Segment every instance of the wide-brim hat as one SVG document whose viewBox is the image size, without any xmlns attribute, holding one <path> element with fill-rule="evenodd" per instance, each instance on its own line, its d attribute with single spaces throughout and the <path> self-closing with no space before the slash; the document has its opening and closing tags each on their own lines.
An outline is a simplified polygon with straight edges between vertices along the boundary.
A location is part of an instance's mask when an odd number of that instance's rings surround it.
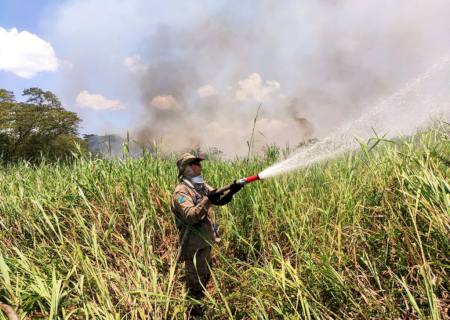
<svg viewBox="0 0 450 320">
<path fill-rule="evenodd" d="M 177 161 L 176 163 L 179 171 L 179 175 L 182 175 L 186 167 L 190 164 L 194 162 L 206 160 L 205 159 L 203 156 L 196 156 L 189 153 L 185 153 L 181 155 L 181 156 Z"/>
</svg>

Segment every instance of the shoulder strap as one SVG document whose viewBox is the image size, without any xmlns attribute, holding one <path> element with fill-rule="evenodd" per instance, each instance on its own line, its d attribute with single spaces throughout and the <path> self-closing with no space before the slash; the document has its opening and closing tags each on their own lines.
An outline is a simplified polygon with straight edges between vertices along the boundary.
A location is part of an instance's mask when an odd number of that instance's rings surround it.
<svg viewBox="0 0 450 320">
<path fill-rule="evenodd" d="M 184 183 L 189 187 L 194 190 L 195 190 L 195 187 L 194 186 L 188 179 L 184 178 L 182 180 L 183 184 Z"/>
</svg>

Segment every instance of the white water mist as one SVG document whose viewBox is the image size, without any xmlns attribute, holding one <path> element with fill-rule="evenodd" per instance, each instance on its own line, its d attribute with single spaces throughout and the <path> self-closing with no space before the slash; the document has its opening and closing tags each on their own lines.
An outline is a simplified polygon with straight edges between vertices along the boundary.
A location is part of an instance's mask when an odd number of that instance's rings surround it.
<svg viewBox="0 0 450 320">
<path fill-rule="evenodd" d="M 384 135 L 388 138 L 409 135 L 426 126 L 431 122 L 434 116 L 448 117 L 450 109 L 450 78 L 449 74 L 450 64 L 450 56 L 446 56 L 421 75 L 404 85 L 401 89 L 391 96 L 381 101 L 359 118 L 342 127 L 334 133 L 314 144 L 299 151 L 287 159 L 272 166 L 258 174 L 261 179 L 269 178 L 311 165 L 318 162 L 335 157 L 349 151 L 355 150 L 360 146 L 357 139 L 366 140 L 374 136 L 374 131 L 379 135 Z"/>
</svg>

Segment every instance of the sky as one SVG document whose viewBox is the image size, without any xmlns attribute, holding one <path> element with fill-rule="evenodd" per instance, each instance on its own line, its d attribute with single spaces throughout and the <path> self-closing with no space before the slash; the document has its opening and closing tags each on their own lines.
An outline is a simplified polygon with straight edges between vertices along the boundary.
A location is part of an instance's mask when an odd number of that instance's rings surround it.
<svg viewBox="0 0 450 320">
<path fill-rule="evenodd" d="M 158 143 L 170 151 L 197 147 L 216 148 L 230 155 L 241 155 L 246 153 L 256 113 L 260 105 L 255 133 L 255 144 L 261 149 L 268 145 L 293 146 L 313 138 L 320 138 L 369 110 L 378 101 L 391 95 L 450 52 L 450 2 L 446 0 L 366 0 L 286 0 L 213 1 L 81 0 L 0 0 L 0 87 L 14 92 L 19 100 L 23 89 L 36 86 L 56 93 L 66 108 L 79 114 L 82 119 L 80 133 L 130 135 L 143 144 Z"/>
<path fill-rule="evenodd" d="M 44 32 L 41 25 L 41 18 L 47 7 L 52 1 L 30 1 L 18 0 L 14 1 L 6 0 L 0 0 L 0 28 L 2 28 L 2 35 L 6 35 L 5 29 L 8 30 L 15 28 L 21 31 L 28 31 L 38 36 L 44 36 Z M 0 87 L 13 91 L 19 96 L 23 89 L 34 86 L 49 86 L 52 82 L 51 75 L 45 73 L 37 73 L 34 77 L 30 78 L 21 76 L 2 66 L 0 70 Z M 2 37 L 0 44 L 2 51 L 6 51 L 2 46 L 6 46 L 6 39 Z"/>
<path fill-rule="evenodd" d="M 0 46 L 4 62 L 0 64 L 0 87 L 14 92 L 19 101 L 22 91 L 26 88 L 37 86 L 56 93 L 67 109 L 77 112 L 82 117 L 81 133 L 94 133 L 99 134 L 116 133 L 124 135 L 135 127 L 136 117 L 134 109 L 139 110 L 140 98 L 138 89 L 128 85 L 129 73 L 140 67 L 134 62 L 138 55 L 134 54 L 158 23 L 176 25 L 192 18 L 196 10 L 208 10 L 208 6 L 214 7 L 220 5 L 220 1 L 211 1 L 194 6 L 185 7 L 182 2 L 178 3 L 168 1 L 163 5 L 158 2 L 136 1 L 110 1 L 18 0 L 0 0 Z M 111 41 L 112 48 L 102 45 L 103 41 Z M 6 52 L 10 45 L 15 48 Z M 36 63 L 32 64 L 30 59 L 35 59 Z M 138 12 L 141 7 L 145 14 Z M 110 3 L 113 7 L 108 10 Z"/>
</svg>

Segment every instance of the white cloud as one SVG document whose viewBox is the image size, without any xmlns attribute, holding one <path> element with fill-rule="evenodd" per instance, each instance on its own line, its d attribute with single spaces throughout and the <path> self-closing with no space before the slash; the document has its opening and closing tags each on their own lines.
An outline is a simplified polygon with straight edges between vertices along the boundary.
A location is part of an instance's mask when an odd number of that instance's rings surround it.
<svg viewBox="0 0 450 320">
<path fill-rule="evenodd" d="M 151 105 L 156 108 L 162 110 L 168 110 L 179 109 L 179 106 L 177 101 L 174 97 L 170 95 L 165 95 L 167 96 L 158 96 L 154 97 L 151 101 Z"/>
<path fill-rule="evenodd" d="M 142 62 L 140 55 L 134 54 L 136 55 L 129 56 L 124 59 L 124 64 L 128 69 L 129 71 L 134 73 L 138 72 L 145 71 L 148 69 L 148 66 Z"/>
<path fill-rule="evenodd" d="M 246 101 L 253 100 L 261 102 L 269 98 L 280 90 L 280 83 L 276 81 L 265 81 L 265 84 L 261 77 L 258 73 L 253 73 L 247 78 L 243 80 L 238 81 L 238 88 L 235 93 L 235 98 L 239 101 Z"/>
<path fill-rule="evenodd" d="M 209 85 L 205 85 L 197 89 L 197 94 L 198 92 L 199 97 L 206 97 L 214 95 L 218 94 L 217 93 L 216 89 L 211 85 L 207 84 Z"/>
<path fill-rule="evenodd" d="M 9 30 L 0 27 L 0 70 L 11 72 L 21 77 L 30 78 L 36 74 L 43 71 L 56 71 L 59 65 L 58 60 L 50 43 L 27 31 L 23 31 L 19 32 L 15 27 Z"/>
<path fill-rule="evenodd" d="M 83 108 L 88 108 L 96 110 L 118 109 L 122 109 L 126 106 L 118 100 L 111 100 L 99 94 L 92 94 L 85 90 L 83 90 L 77 95 L 76 100 L 77 105 Z"/>
</svg>

